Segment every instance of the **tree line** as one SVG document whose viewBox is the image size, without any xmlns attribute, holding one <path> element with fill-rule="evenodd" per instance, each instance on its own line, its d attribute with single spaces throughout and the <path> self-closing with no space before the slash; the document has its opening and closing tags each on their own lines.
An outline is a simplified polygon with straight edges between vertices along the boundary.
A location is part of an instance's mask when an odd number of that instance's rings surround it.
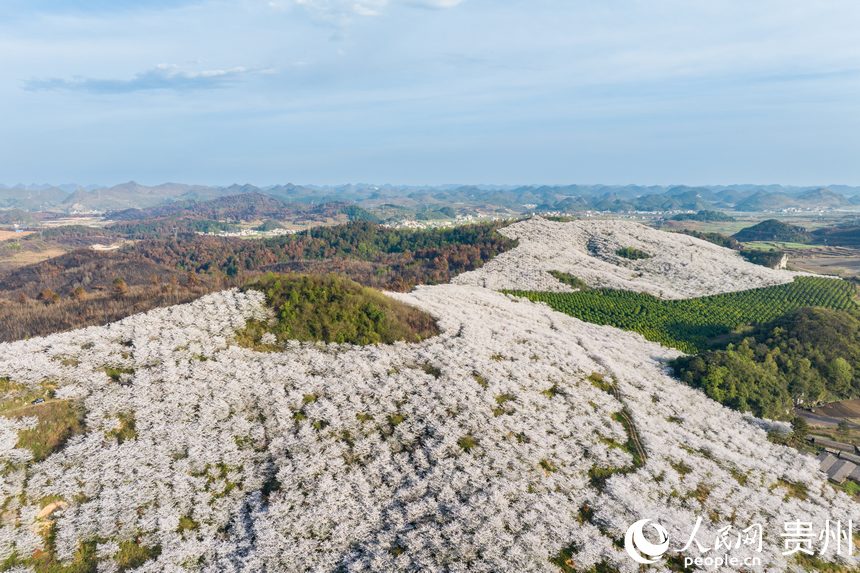
<svg viewBox="0 0 860 573">
<path fill-rule="evenodd" d="M 102 252 L 82 249 L 0 275 L 0 320 L 13 326 L 0 333 L 0 340 L 11 340 L 116 320 L 129 314 L 168 304 L 190 300 L 204 293 L 241 285 L 265 272 L 283 272 L 340 273 L 366 286 L 405 292 L 416 285 L 445 283 L 457 274 L 477 268 L 496 255 L 513 247 L 517 243 L 495 232 L 503 223 L 486 223 L 442 229 L 422 230 L 404 230 L 385 227 L 368 221 L 357 221 L 348 224 L 316 228 L 299 234 L 263 240 L 253 240 L 185 234 L 158 239 L 141 240 L 116 251 Z M 127 289 L 117 289 L 117 279 L 121 279 Z"/>
</svg>

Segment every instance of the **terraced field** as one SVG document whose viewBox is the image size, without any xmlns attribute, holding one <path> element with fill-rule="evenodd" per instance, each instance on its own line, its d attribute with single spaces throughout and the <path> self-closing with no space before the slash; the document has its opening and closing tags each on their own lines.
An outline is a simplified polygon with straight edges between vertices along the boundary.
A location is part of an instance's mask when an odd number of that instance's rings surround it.
<svg viewBox="0 0 860 573">
<path fill-rule="evenodd" d="M 648 294 L 620 290 L 606 289 L 582 290 L 570 293 L 523 291 L 505 291 L 518 296 L 522 296 L 534 301 L 544 302 L 554 309 L 588 322 L 616 327 L 637 332 L 650 340 L 690 353 L 695 353 L 705 348 L 709 341 L 744 325 L 768 322 L 798 308 L 810 306 L 844 309 L 854 306 L 854 287 L 844 280 L 819 277 L 797 277 L 793 282 L 781 285 L 683 300 L 663 300 Z"/>
</svg>

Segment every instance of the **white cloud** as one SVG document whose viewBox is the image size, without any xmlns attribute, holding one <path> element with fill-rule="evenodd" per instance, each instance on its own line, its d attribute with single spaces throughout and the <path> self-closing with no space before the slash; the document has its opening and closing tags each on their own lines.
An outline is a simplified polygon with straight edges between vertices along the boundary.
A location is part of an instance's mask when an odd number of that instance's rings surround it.
<svg viewBox="0 0 860 573">
<path fill-rule="evenodd" d="M 461 4 L 464 0 L 269 0 L 268 5 L 273 9 L 281 11 L 297 7 L 305 10 L 317 17 L 333 20 L 342 20 L 354 16 L 372 17 L 381 15 L 389 6 L 402 5 L 435 9 L 446 9 L 455 7 Z"/>
<path fill-rule="evenodd" d="M 214 69 L 195 71 L 187 71 L 170 64 L 160 64 L 155 67 L 136 74 L 130 79 L 77 77 L 65 78 L 32 79 L 25 84 L 26 89 L 34 91 L 49 90 L 81 91 L 99 94 L 114 94 L 158 90 L 188 91 L 219 88 L 260 70 L 254 70 L 244 67 L 236 67 L 225 69 Z"/>
<path fill-rule="evenodd" d="M 429 8 L 442 9 L 452 8 L 462 4 L 464 0 L 414 0 L 413 2 L 409 2 L 410 4 Z"/>
</svg>

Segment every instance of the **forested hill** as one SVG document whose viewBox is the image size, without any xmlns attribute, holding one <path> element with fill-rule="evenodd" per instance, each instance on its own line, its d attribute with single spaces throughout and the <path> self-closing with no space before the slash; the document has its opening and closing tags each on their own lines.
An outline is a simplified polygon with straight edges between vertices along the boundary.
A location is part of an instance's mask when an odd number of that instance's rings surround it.
<svg viewBox="0 0 860 573">
<path fill-rule="evenodd" d="M 433 230 L 398 230 L 362 221 L 341 225 L 316 228 L 304 233 L 254 241 L 222 237 L 187 235 L 156 240 L 141 240 L 116 251 L 104 252 L 83 249 L 0 275 L 0 323 L 11 325 L 0 332 L 0 340 L 10 340 L 114 320 L 153 307 L 190 300 L 203 293 L 242 284 L 259 273 L 277 271 L 328 273 L 338 272 L 367 286 L 405 292 L 417 284 L 447 283 L 454 275 L 480 267 L 494 256 L 515 246 L 516 242 L 495 232 L 505 223 L 488 223 Z"/>
<path fill-rule="evenodd" d="M 337 275 L 306 275 L 269 273 L 245 288 L 262 291 L 275 320 L 249 320 L 246 325 L 236 336 L 240 344 L 260 350 L 283 350 L 283 344 L 291 340 L 352 344 L 356 345 L 389 344 L 399 341 L 417 342 L 440 333 L 433 318 L 428 314 L 385 295 L 378 291 Z"/>
<path fill-rule="evenodd" d="M 812 234 L 814 238 L 815 243 L 834 246 L 839 246 L 856 248 L 860 248 L 860 226 L 856 225 L 846 225 L 842 226 L 827 227 L 815 230 Z"/>
<path fill-rule="evenodd" d="M 784 242 L 805 243 L 810 241 L 811 237 L 810 233 L 802 227 L 785 223 L 775 219 L 768 219 L 750 227 L 743 229 L 734 235 L 733 238 L 741 242 L 762 241 L 777 241 Z"/>
<path fill-rule="evenodd" d="M 750 334 L 723 349 L 677 359 L 673 365 L 677 375 L 686 383 L 704 390 L 708 396 L 738 410 L 753 412 L 756 416 L 778 419 L 789 419 L 796 404 L 812 405 L 826 401 L 860 397 L 860 313 L 856 310 L 839 310 L 820 308 L 801 308 L 771 323 L 759 327 Z"/>
</svg>

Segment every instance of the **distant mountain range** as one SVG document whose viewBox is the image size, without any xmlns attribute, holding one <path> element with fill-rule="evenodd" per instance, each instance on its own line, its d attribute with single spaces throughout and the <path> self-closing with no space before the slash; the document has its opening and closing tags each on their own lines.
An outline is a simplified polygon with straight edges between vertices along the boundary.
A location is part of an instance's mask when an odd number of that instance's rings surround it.
<svg viewBox="0 0 860 573">
<path fill-rule="evenodd" d="M 335 186 L 306 186 L 290 184 L 262 187 L 247 184 L 222 187 L 174 183 L 146 186 L 132 181 L 111 187 L 81 186 L 72 184 L 0 186 L 0 209 L 16 209 L 65 213 L 110 212 L 158 207 L 183 202 L 202 201 L 247 194 L 263 194 L 287 203 L 318 204 L 337 201 L 358 203 L 366 207 L 385 204 L 407 206 L 417 209 L 445 206 L 462 207 L 497 207 L 515 212 L 634 211 L 695 211 L 711 209 L 758 212 L 765 211 L 836 209 L 860 205 L 860 187 L 841 186 L 817 187 L 790 187 L 775 185 L 690 186 L 586 185 L 532 186 L 484 186 L 480 185 L 412 186 L 355 184 Z"/>
</svg>

